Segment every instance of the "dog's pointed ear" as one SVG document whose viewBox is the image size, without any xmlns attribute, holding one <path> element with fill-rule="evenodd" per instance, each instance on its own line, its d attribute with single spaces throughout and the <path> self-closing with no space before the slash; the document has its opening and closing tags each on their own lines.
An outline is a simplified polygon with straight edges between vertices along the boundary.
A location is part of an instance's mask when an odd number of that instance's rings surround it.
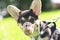
<svg viewBox="0 0 60 40">
<path fill-rule="evenodd" d="M 31 5 L 30 8 L 31 9 L 32 9 L 34 13 L 38 16 L 41 12 L 41 0 L 33 0 Z"/>
<path fill-rule="evenodd" d="M 18 20 L 18 18 L 20 14 L 18 14 L 22 11 L 20 10 L 16 7 L 12 5 L 8 5 L 7 8 L 8 13 L 16 20 Z"/>
</svg>

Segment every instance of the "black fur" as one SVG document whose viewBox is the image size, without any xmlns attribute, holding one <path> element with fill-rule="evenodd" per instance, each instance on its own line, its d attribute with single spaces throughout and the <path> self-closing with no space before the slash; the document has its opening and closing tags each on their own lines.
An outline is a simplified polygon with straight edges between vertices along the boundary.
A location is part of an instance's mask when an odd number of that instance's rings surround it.
<svg viewBox="0 0 60 40">
<path fill-rule="evenodd" d="M 53 22 L 54 26 L 51 27 L 51 32 L 53 33 L 56 29 L 56 24 L 57 23 Z"/>
<path fill-rule="evenodd" d="M 54 40 L 60 40 L 60 33 L 58 29 L 56 27 L 56 23 L 55 22 L 51 22 L 41 21 L 46 24 L 46 27 L 44 30 L 46 29 L 49 28 L 51 30 L 51 34 L 48 38 L 50 39 L 47 40 L 51 40 L 51 38 Z M 43 35 L 39 35 L 42 37 L 40 38 L 45 38 L 48 34 L 48 32 L 46 30 Z M 50 28 L 47 26 L 48 25 L 51 23 L 55 24 Z M 44 28 L 40 28 L 40 31 L 42 31 L 43 29 Z M 41 24 L 40 25 L 41 27 Z"/>
<path fill-rule="evenodd" d="M 51 33 L 53 34 L 56 29 L 56 23 L 54 22 L 50 22 L 42 21 L 44 24 L 40 24 L 40 26 L 45 24 L 45 29 L 44 30 L 41 26 L 40 29 L 40 33 L 43 29 L 43 31 L 47 29 L 48 28 L 50 27 L 46 26 L 49 25 L 51 23 L 55 24 L 49 29 L 51 29 Z M 42 39 L 43 38 L 45 37 L 49 34 L 48 33 L 46 30 L 43 35 L 40 35 Z"/>
<path fill-rule="evenodd" d="M 37 20 L 38 18 L 39 17 L 34 14 L 32 9 L 27 12 L 23 13 L 20 12 L 20 15 L 18 19 L 18 23 L 22 23 L 22 24 L 27 21 L 32 22 L 30 23 L 34 23 L 34 20 Z M 20 19 L 22 18 L 20 17 L 24 17 L 26 19 L 24 21 Z M 28 20 L 29 15 L 30 16 L 32 17 L 31 20 Z"/>
</svg>

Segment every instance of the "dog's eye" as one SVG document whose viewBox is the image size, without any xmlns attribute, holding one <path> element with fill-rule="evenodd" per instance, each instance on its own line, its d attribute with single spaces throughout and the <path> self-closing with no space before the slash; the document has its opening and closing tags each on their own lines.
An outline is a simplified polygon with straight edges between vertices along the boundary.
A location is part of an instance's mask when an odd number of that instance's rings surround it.
<svg viewBox="0 0 60 40">
<path fill-rule="evenodd" d="M 25 18 L 23 17 L 20 19 L 25 20 Z"/>
</svg>

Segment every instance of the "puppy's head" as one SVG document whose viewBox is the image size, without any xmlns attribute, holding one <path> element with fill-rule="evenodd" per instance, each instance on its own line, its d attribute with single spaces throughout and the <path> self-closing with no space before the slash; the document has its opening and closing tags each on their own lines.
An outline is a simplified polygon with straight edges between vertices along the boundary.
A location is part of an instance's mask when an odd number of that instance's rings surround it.
<svg viewBox="0 0 60 40">
<path fill-rule="evenodd" d="M 21 10 L 20 15 L 18 19 L 18 24 L 19 22 L 22 26 L 22 28 L 27 35 L 33 33 L 34 29 L 34 24 L 35 26 L 34 21 L 36 21 L 38 18 L 39 17 L 34 14 L 32 9 L 29 10 L 22 11 Z"/>
<path fill-rule="evenodd" d="M 10 15 L 17 21 L 19 25 L 23 26 L 21 27 L 25 34 L 28 35 L 32 34 L 34 31 L 34 24 L 35 26 L 34 21 L 36 21 L 38 18 L 38 16 L 41 11 L 41 0 L 33 0 L 31 6 L 29 10 L 26 10 L 22 11 L 16 7 L 12 5 L 8 5 L 7 9 Z"/>
<path fill-rule="evenodd" d="M 55 29 L 56 31 L 56 26 L 55 22 L 52 22 L 48 21 L 50 22 L 44 21 L 43 20 L 40 24 L 40 34 L 42 38 L 46 37 L 47 35 L 49 38 L 54 31 Z"/>
<path fill-rule="evenodd" d="M 41 21 L 40 24 L 40 29 L 39 27 L 40 31 L 40 35 L 42 39 L 43 38 L 47 36 L 48 34 L 48 29 L 47 24 L 49 24 L 49 22 L 43 21 Z"/>
</svg>

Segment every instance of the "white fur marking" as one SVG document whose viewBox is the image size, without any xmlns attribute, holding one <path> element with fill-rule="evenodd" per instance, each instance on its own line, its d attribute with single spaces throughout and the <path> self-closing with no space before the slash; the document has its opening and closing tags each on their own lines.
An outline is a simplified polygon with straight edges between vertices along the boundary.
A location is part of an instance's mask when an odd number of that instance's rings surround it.
<svg viewBox="0 0 60 40">
<path fill-rule="evenodd" d="M 41 36 L 44 32 L 42 31 L 40 32 Z"/>
</svg>

